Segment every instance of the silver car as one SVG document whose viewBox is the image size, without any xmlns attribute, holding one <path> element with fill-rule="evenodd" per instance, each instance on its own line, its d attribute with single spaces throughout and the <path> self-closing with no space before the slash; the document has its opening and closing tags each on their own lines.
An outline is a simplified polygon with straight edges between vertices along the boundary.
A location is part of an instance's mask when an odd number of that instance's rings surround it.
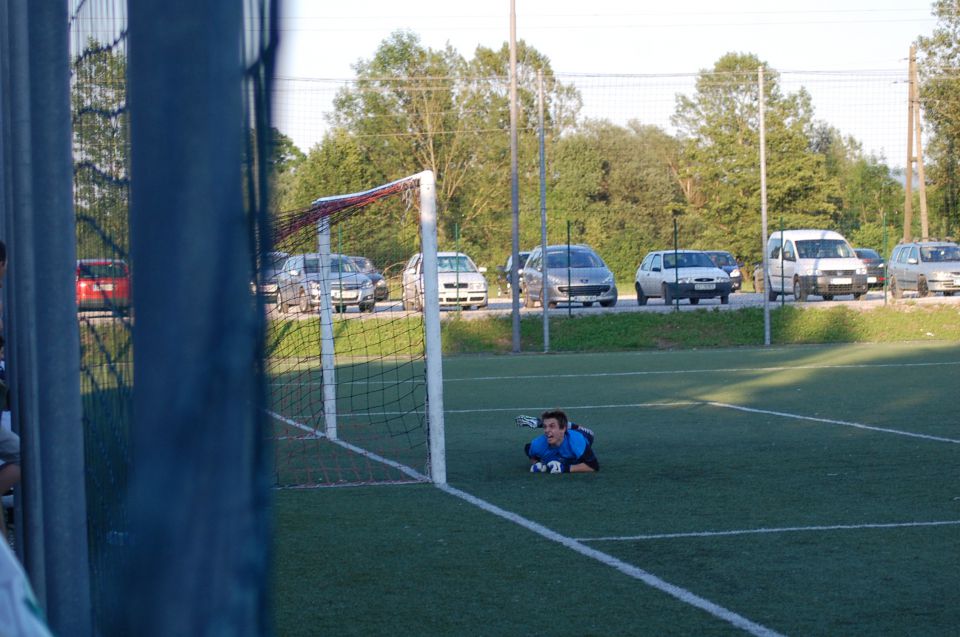
<svg viewBox="0 0 960 637">
<path fill-rule="evenodd" d="M 662 297 L 668 306 L 676 299 L 689 299 L 690 305 L 697 305 L 702 298 L 719 298 L 721 304 L 728 304 L 732 286 L 731 277 L 722 269 L 718 268 L 707 254 L 701 251 L 687 250 L 662 250 L 648 253 L 636 272 L 635 283 L 638 305 L 645 305 L 649 297 Z"/>
<path fill-rule="evenodd" d="M 907 243 L 896 246 L 887 265 L 890 292 L 896 298 L 900 298 L 904 290 L 915 290 L 921 298 L 933 292 L 942 292 L 944 296 L 951 296 L 960 290 L 960 246 L 951 242 L 936 241 Z"/>
<path fill-rule="evenodd" d="M 441 307 L 485 308 L 488 304 L 488 286 L 484 275 L 486 268 L 477 266 L 469 256 L 460 252 L 437 252 L 437 259 L 439 303 Z M 402 303 L 405 310 L 422 311 L 424 306 L 423 287 L 423 253 L 416 253 L 409 260 L 405 266 L 402 276 Z"/>
<path fill-rule="evenodd" d="M 277 276 L 278 294 L 277 303 L 280 311 L 285 312 L 292 306 L 296 306 L 300 312 L 306 313 L 320 304 L 321 281 L 324 277 L 328 282 L 332 305 L 338 312 L 343 312 L 350 306 L 356 306 L 362 312 L 373 312 L 375 307 L 374 284 L 369 277 L 360 272 L 356 265 L 347 257 L 339 254 L 331 254 L 327 273 L 321 273 L 319 254 L 314 253 L 289 256 Z"/>
<path fill-rule="evenodd" d="M 525 307 L 531 308 L 537 303 L 543 306 L 544 272 L 546 268 L 547 304 L 551 308 L 560 303 L 580 303 L 585 307 L 591 307 L 595 302 L 607 308 L 616 305 L 618 294 L 614 275 L 597 253 L 588 245 L 548 245 L 545 260 L 540 246 L 532 250 L 525 264 L 522 285 Z"/>
</svg>

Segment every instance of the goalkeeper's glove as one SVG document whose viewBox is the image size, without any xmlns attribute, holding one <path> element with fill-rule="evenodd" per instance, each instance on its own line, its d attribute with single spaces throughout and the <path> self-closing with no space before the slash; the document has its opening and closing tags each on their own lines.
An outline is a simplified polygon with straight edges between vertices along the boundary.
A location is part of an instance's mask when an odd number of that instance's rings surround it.
<svg viewBox="0 0 960 637">
<path fill-rule="evenodd" d="M 568 465 L 557 460 L 551 460 L 546 465 L 546 469 L 548 472 L 553 474 L 569 472 L 569 465 Z"/>
<path fill-rule="evenodd" d="M 537 428 L 542 427 L 542 421 L 537 417 L 532 416 L 520 415 L 515 418 L 515 422 L 518 427 L 522 427 Z"/>
<path fill-rule="evenodd" d="M 534 463 L 530 467 L 530 473 L 548 473 L 548 465 L 543 463 L 539 461 Z"/>
</svg>

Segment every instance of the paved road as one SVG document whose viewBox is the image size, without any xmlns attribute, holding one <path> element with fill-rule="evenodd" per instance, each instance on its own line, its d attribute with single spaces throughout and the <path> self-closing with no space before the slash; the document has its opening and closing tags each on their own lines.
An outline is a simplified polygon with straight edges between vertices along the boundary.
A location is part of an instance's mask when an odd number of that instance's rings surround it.
<svg viewBox="0 0 960 637">
<path fill-rule="evenodd" d="M 637 306 L 635 293 L 621 295 L 616 306 L 609 308 L 604 308 L 597 305 L 587 308 L 575 303 L 572 308 L 562 305 L 549 311 L 552 316 L 563 316 L 568 314 L 581 315 L 604 313 L 645 312 L 669 312 L 678 307 L 680 311 L 713 310 L 732 310 L 747 307 L 762 307 L 764 295 L 748 292 L 740 292 L 729 295 L 729 305 L 721 305 L 719 299 L 704 299 L 697 305 L 691 305 L 684 299 L 677 305 L 666 306 L 661 299 L 651 299 L 646 306 Z M 849 295 L 830 301 L 824 301 L 817 296 L 799 305 L 811 307 L 830 307 L 842 305 L 861 310 L 867 310 L 885 305 L 883 291 L 872 291 L 863 299 L 857 302 Z M 469 319 L 491 316 L 511 316 L 512 300 L 509 296 L 491 297 L 488 308 L 480 310 L 461 310 L 461 317 Z M 948 297 L 934 295 L 923 299 L 907 293 L 901 301 L 895 301 L 888 295 L 886 304 L 909 303 L 920 305 L 951 305 L 960 307 L 960 296 Z M 400 301 L 378 302 L 374 314 L 363 314 L 364 317 L 377 316 L 382 317 L 403 313 Z M 274 305 L 268 307 L 271 317 L 301 318 L 300 314 L 293 312 L 282 315 L 275 312 Z M 521 316 L 541 314 L 541 308 L 524 309 L 521 298 L 520 308 Z M 453 316 L 457 310 L 444 308 L 441 312 L 442 317 Z M 796 304 L 791 295 L 785 298 L 785 304 Z M 780 299 L 770 304 L 772 310 L 781 304 Z M 357 312 L 354 307 L 347 311 L 353 316 Z"/>
</svg>

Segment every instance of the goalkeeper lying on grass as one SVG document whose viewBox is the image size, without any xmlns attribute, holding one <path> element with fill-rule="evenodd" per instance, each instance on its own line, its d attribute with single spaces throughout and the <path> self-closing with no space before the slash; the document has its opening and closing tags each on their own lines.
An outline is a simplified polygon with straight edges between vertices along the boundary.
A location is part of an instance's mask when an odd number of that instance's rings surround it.
<svg viewBox="0 0 960 637">
<path fill-rule="evenodd" d="M 530 472 L 537 473 L 594 472 L 599 470 L 599 463 L 592 449 L 594 438 L 592 430 L 569 422 L 565 413 L 560 410 L 545 411 L 539 418 L 520 416 L 516 418 L 517 425 L 535 428 L 542 427 L 545 432 L 525 446 L 526 454 L 531 460 Z"/>
</svg>

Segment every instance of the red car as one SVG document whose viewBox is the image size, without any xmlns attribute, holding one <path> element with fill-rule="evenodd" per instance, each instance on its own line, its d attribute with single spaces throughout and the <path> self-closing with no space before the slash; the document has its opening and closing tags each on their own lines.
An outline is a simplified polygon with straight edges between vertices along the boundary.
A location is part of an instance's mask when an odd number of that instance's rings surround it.
<svg viewBox="0 0 960 637">
<path fill-rule="evenodd" d="M 76 278 L 77 309 L 124 309 L 129 307 L 131 298 L 130 277 L 128 266 L 122 259 L 82 259 L 77 261 Z"/>
</svg>

